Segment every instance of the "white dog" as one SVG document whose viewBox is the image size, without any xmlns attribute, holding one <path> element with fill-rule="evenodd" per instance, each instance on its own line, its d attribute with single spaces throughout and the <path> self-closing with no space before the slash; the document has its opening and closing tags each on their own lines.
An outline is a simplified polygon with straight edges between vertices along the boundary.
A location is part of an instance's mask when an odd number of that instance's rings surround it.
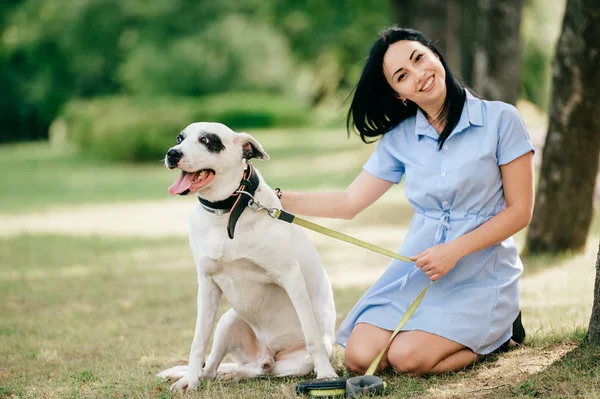
<svg viewBox="0 0 600 399">
<path fill-rule="evenodd" d="M 279 376 L 301 376 L 315 370 L 318 378 L 336 377 L 336 373 L 330 363 L 336 314 L 330 282 L 316 251 L 300 227 L 271 218 L 265 211 L 257 211 L 247 207 L 249 195 L 234 193 L 241 189 L 254 192 L 255 200 L 270 208 L 282 208 L 279 200 L 273 191 L 258 174 L 246 160 L 253 158 L 268 160 L 268 156 L 256 139 L 245 133 L 236 133 L 224 125 L 216 123 L 192 123 L 177 136 L 177 144 L 168 151 L 165 160 L 166 167 L 181 169 L 181 177 L 168 189 L 172 195 L 197 193 L 200 201 L 190 218 L 190 244 L 196 264 L 198 277 L 197 318 L 188 366 L 177 366 L 162 372 L 158 376 L 177 380 L 170 389 L 185 391 L 197 388 L 200 379 L 217 377 L 237 381 L 262 375 Z M 232 306 L 219 320 L 215 330 L 212 351 L 203 367 L 205 354 L 222 294 Z M 220 363 L 227 354 L 231 355 L 235 363 Z M 234 201 L 237 213 L 227 211 Z"/>
</svg>

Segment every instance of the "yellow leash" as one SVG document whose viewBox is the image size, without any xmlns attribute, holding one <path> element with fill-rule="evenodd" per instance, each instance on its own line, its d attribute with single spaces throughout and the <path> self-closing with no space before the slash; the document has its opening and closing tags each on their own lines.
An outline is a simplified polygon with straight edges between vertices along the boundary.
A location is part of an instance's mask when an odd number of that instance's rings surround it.
<svg viewBox="0 0 600 399">
<path fill-rule="evenodd" d="M 296 216 L 281 210 L 276 210 L 275 217 L 281 220 L 287 221 L 288 215 L 292 217 L 291 221 L 289 222 L 337 239 L 362 247 L 389 257 L 408 262 L 414 262 L 409 258 L 396 253 L 369 243 L 325 227 L 297 217 Z"/>
</svg>

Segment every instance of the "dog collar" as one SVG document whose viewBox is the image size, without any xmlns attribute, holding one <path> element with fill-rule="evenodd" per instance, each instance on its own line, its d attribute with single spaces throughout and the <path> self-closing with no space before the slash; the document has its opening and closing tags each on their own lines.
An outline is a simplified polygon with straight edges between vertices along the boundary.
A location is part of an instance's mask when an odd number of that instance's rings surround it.
<svg viewBox="0 0 600 399">
<path fill-rule="evenodd" d="M 260 182 L 258 176 L 250 162 L 247 162 L 247 167 L 241 180 L 239 188 L 231 196 L 224 200 L 213 202 L 208 201 L 199 197 L 198 198 L 201 205 L 206 211 L 219 215 L 229 213 L 229 217 L 227 227 L 228 237 L 233 240 L 236 223 L 247 206 L 249 198 L 242 200 L 242 197 L 248 197 L 243 192 L 247 193 L 253 196 L 258 188 Z"/>
</svg>

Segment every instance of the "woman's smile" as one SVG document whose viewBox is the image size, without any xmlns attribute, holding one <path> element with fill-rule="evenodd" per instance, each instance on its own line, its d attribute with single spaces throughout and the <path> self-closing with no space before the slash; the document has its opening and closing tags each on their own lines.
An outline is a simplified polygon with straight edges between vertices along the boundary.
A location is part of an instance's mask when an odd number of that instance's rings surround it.
<svg viewBox="0 0 600 399">
<path fill-rule="evenodd" d="M 446 95 L 446 89 L 445 80 L 446 76 L 444 68 L 438 56 L 430 49 L 418 41 L 402 40 L 391 44 L 384 55 L 383 64 L 383 70 L 389 85 L 396 93 L 398 98 L 412 101 L 428 115 L 435 119 L 440 110 L 443 106 Z"/>
<path fill-rule="evenodd" d="M 435 75 L 432 75 L 427 79 L 419 91 L 421 92 L 425 92 L 426 93 L 432 91 L 433 88 L 435 84 Z"/>
</svg>

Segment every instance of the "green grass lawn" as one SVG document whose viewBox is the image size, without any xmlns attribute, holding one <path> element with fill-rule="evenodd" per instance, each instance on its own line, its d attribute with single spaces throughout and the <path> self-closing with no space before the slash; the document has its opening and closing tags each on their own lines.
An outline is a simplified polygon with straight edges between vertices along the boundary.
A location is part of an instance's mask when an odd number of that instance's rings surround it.
<svg viewBox="0 0 600 399">
<path fill-rule="evenodd" d="M 155 238 L 32 234 L 0 237 L 0 398 L 171 398 L 170 384 L 154 376 L 161 369 L 187 362 L 195 321 L 196 273 L 186 239 L 182 237 Z M 579 347 L 585 332 L 580 326 L 562 326 L 551 332 L 530 331 L 525 348 L 486 359 L 474 367 L 458 373 L 422 378 L 386 373 L 382 375 L 391 387 L 386 398 L 433 397 L 557 397 L 600 397 L 600 350 Z M 0 175 L 0 213 L 23 214 L 39 210 L 118 201 L 158 200 L 167 197 L 166 188 L 174 180 L 176 172 L 169 171 L 157 161 L 155 165 L 116 165 L 90 159 L 67 147 L 52 147 L 44 143 L 0 147 L 0 166 L 6 172 Z M 343 188 L 352 180 L 373 149 L 354 138 L 346 141 L 344 131 L 305 131 L 261 131 L 254 133 L 272 157 L 272 161 L 256 163 L 272 185 L 301 189 Z M 241 383 L 203 382 L 198 392 L 188 395 L 194 398 L 294 398 L 294 385 L 303 378 L 290 379 L 263 379 Z M 398 206 L 384 201 L 352 222 L 367 229 L 387 228 L 392 224 L 405 225 L 412 214 L 405 200 L 399 199 Z M 339 323 L 367 286 L 334 289 Z M 539 257 L 526 259 L 526 274 L 531 276 L 551 268 L 563 267 L 568 258 Z M 330 248 L 319 244 L 318 248 L 326 258 L 333 252 L 342 253 L 343 243 Z M 339 374 L 346 375 L 341 352 L 337 351 L 333 362 Z M 600 231 L 599 218 L 596 214 L 591 233 L 595 238 Z M 560 311 L 547 316 L 560 321 Z M 223 302 L 221 312 L 228 307 Z"/>
<path fill-rule="evenodd" d="M 130 239 L 99 237 L 77 237 L 50 235 L 27 235 L 1 239 L 0 245 L 0 397 L 49 398 L 174 398 L 168 390 L 169 384 L 153 376 L 160 370 L 186 361 L 195 321 L 195 270 L 185 239 Z M 494 391 L 500 397 L 511 397 L 514 390 L 526 395 L 555 390 L 560 396 L 576 392 L 566 382 L 576 378 L 580 392 L 591 392 L 600 377 L 600 366 L 596 352 L 577 350 L 545 372 L 531 375 L 525 380 Z M 190 397 L 209 398 L 221 397 L 252 398 L 292 397 L 293 387 L 301 378 L 289 379 L 266 379 L 240 383 L 203 382 L 199 391 Z M 475 375 L 495 366 L 496 358 L 491 358 L 472 369 L 450 375 L 421 378 L 385 373 L 384 377 L 392 388 L 387 397 L 414 397 L 441 389 L 449 384 L 468 384 Z M 554 345 L 567 341 L 577 345 L 583 334 L 579 329 L 562 334 L 529 339 L 527 347 L 535 352 L 552 350 Z M 339 322 L 365 289 L 357 287 L 335 291 Z M 346 375 L 339 352 L 334 361 L 339 374 Z"/>
<path fill-rule="evenodd" d="M 131 165 L 110 163 L 90 158 L 67 145 L 52 146 L 45 142 L 0 146 L 0 169 L 4 171 L 0 176 L 0 213 L 18 212 L 47 209 L 54 207 L 118 201 L 134 201 L 164 199 L 168 197 L 167 188 L 178 177 L 178 172 L 165 169 L 163 160 L 156 159 L 156 163 Z M 347 140 L 344 131 L 338 130 L 302 130 L 280 131 L 271 130 L 251 132 L 261 143 L 273 160 L 265 162 L 255 160 L 255 164 L 269 179 L 270 183 L 293 189 L 301 189 L 327 187 L 341 188 L 349 184 L 357 174 L 373 147 L 362 144 L 357 136 Z M 322 168 L 328 163 L 335 164 L 335 168 Z M 343 162 L 335 162 L 343 158 Z"/>
</svg>

